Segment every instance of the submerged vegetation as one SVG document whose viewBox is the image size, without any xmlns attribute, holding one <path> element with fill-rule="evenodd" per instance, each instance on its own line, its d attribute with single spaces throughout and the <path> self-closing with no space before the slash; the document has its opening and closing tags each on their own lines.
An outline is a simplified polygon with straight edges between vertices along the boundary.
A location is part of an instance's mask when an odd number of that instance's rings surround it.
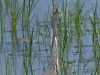
<svg viewBox="0 0 100 75">
<path fill-rule="evenodd" d="M 0 75 L 41 75 L 47 68 L 50 56 L 50 28 L 50 23 L 53 19 L 52 18 L 52 11 L 57 8 L 61 8 L 62 14 L 62 16 L 60 20 L 59 18 L 59 22 L 56 27 L 57 27 L 57 35 L 59 51 L 60 67 L 60 75 L 99 75 L 100 73 L 100 45 L 100 29 L 99 8 L 100 8 L 98 0 L 93 0 L 94 4 L 91 3 L 92 0 L 48 0 L 48 2 L 45 0 L 0 0 L 0 51 Z M 48 3 L 46 5 L 45 1 L 46 2 Z M 43 6 L 40 5 L 43 3 Z"/>
</svg>

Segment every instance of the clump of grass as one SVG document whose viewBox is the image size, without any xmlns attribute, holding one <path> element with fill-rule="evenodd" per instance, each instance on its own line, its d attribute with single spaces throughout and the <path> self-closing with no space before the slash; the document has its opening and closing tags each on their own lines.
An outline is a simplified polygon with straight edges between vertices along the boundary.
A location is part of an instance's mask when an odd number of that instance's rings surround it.
<svg viewBox="0 0 100 75">
<path fill-rule="evenodd" d="M 83 35 L 82 28 L 82 16 L 83 18 L 82 13 L 83 15 L 85 1 L 81 0 L 77 0 L 75 4 L 75 8 L 74 12 L 75 10 L 74 14 L 75 28 L 76 35 L 77 39 L 77 43 L 79 47 L 78 50 L 79 48 L 78 52 L 79 50 L 79 61 L 83 60 L 82 59 L 82 33 Z M 78 65 L 78 75 L 80 75 L 81 64 L 79 62 Z"/>
<path fill-rule="evenodd" d="M 30 74 L 33 75 L 35 74 L 35 70 L 34 72 L 33 69 L 34 65 L 33 67 L 34 63 L 33 60 L 36 59 L 32 56 L 36 56 L 32 53 L 35 53 L 33 46 L 32 48 L 33 44 L 33 41 L 34 37 L 33 39 L 34 29 L 34 25 L 31 29 L 31 20 L 32 22 L 35 17 L 35 16 L 34 12 L 32 15 L 32 12 L 34 9 L 39 0 L 36 1 L 36 2 L 33 0 L 28 0 L 30 1 L 24 0 L 23 3 L 23 5 L 21 14 L 22 18 L 21 16 L 22 20 L 21 24 L 22 22 L 22 25 L 23 35 L 22 33 L 23 37 L 22 35 L 23 39 L 30 40 L 29 43 L 25 42 L 27 43 L 23 43 L 24 47 L 26 51 L 22 52 L 27 56 L 23 57 L 23 74 L 28 75 Z"/>
<path fill-rule="evenodd" d="M 70 49 L 70 47 L 72 40 L 76 40 L 77 44 L 79 47 L 78 49 L 77 49 L 79 53 L 78 68 L 77 73 L 75 70 L 75 74 L 76 73 L 79 75 L 81 74 L 81 66 L 80 61 L 82 60 L 83 56 L 82 52 L 83 48 L 82 45 L 83 47 L 83 41 L 82 43 L 83 39 L 82 40 L 83 36 L 83 24 L 86 25 L 83 20 L 85 19 L 83 18 L 87 18 L 88 13 L 92 10 L 90 9 L 85 12 L 84 11 L 85 1 L 83 0 L 76 0 L 75 3 L 71 3 L 67 1 L 62 0 L 62 12 L 63 16 L 62 17 L 62 22 L 61 19 L 58 25 L 58 40 L 59 44 L 60 56 L 60 61 L 61 59 L 60 63 L 61 75 L 65 74 L 63 75 L 70 74 L 74 74 L 70 72 L 73 70 L 71 70 L 72 68 L 68 63 L 70 57 L 68 56 Z M 74 33 L 76 34 L 73 34 Z"/>
<path fill-rule="evenodd" d="M 82 33 L 83 35 L 82 28 L 82 24 L 83 20 L 82 22 L 83 18 L 83 14 L 85 1 L 81 0 L 77 0 L 74 7 L 75 7 L 74 10 L 75 8 L 74 13 L 74 18 L 75 24 L 75 28 L 77 39 L 77 41 L 81 42 L 82 38 Z"/>
<path fill-rule="evenodd" d="M 98 7 L 97 0 L 96 1 L 96 3 L 94 7 L 92 7 L 93 13 L 93 17 L 89 16 L 89 19 L 91 23 L 93 31 L 92 33 L 92 37 L 93 41 L 92 39 L 93 43 L 93 49 L 95 62 L 95 65 L 92 71 L 93 74 L 100 74 L 100 64 L 99 66 L 100 58 L 100 48 L 99 44 L 100 46 L 99 36 L 100 38 L 99 34 L 100 36 L 99 31 L 100 27 L 99 24 L 100 26 L 98 15 L 98 9 L 97 11 Z"/>
<path fill-rule="evenodd" d="M 17 24 L 19 20 L 20 12 L 20 7 L 19 9 L 17 0 L 13 0 L 15 1 L 11 0 L 9 4 L 10 13 L 11 19 L 10 17 L 11 21 L 11 36 L 12 38 L 11 37 L 12 41 L 13 44 L 12 49 L 15 49 L 16 45 L 15 40 L 18 40 L 17 29 Z"/>
<path fill-rule="evenodd" d="M 60 71 L 61 69 L 60 74 L 62 75 L 66 75 L 71 73 L 68 69 L 68 63 L 67 65 L 68 60 L 69 56 L 68 58 L 69 49 L 68 48 L 70 44 L 71 38 L 70 40 L 70 36 L 72 35 L 68 34 L 71 29 L 70 27 L 72 26 L 70 26 L 72 23 L 72 19 L 71 21 L 72 16 L 72 12 L 69 11 L 71 11 L 69 7 L 70 7 L 70 3 L 67 1 L 62 0 L 62 14 L 63 14 L 61 19 L 59 20 L 58 29 L 58 42 L 59 46 L 58 47 L 60 48 L 57 48 L 61 51 L 59 51 L 60 61 Z M 70 66 L 69 68 L 71 68 Z"/>
</svg>

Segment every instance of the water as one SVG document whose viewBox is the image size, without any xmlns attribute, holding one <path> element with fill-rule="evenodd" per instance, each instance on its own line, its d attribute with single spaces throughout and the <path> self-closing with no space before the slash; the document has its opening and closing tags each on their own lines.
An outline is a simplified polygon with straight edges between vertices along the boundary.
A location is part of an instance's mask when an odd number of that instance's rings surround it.
<svg viewBox="0 0 100 75">
<path fill-rule="evenodd" d="M 0 64 L 0 75 L 28 75 L 32 75 L 33 72 L 33 75 L 40 75 L 43 73 L 44 69 L 47 69 L 48 63 L 50 56 L 50 25 L 52 13 L 52 0 L 39 0 L 39 1 L 32 12 L 29 18 L 32 19 L 29 25 L 28 26 L 26 22 L 25 24 L 27 25 L 29 29 L 24 29 L 22 26 L 22 19 L 21 21 L 22 16 L 20 16 L 20 18 L 17 23 L 16 30 L 17 28 L 17 33 L 12 33 L 14 34 L 13 36 L 14 38 L 17 34 L 17 40 L 16 38 L 12 40 L 12 36 L 11 21 L 11 15 L 5 13 L 6 9 L 3 9 L 3 14 L 1 15 L 5 15 L 5 16 L 2 22 L 3 22 L 5 26 L 3 27 L 6 29 L 3 29 L 4 35 L 1 33 L 2 31 L 2 27 L 0 31 L 0 37 L 1 35 L 3 38 L 4 39 L 0 38 L 0 59 L 1 57 Z M 78 73 L 78 66 L 80 66 L 80 71 L 79 75 L 91 75 L 91 71 L 93 70 L 95 63 L 93 47 L 92 36 L 92 27 L 90 23 L 91 22 L 86 22 L 86 29 L 85 31 L 83 27 L 82 44 L 82 57 L 80 62 L 79 59 L 79 53 L 78 49 L 80 48 L 77 43 L 76 39 L 74 38 L 75 30 L 73 32 L 73 39 L 68 49 L 68 62 L 66 58 L 67 56 L 65 51 L 65 55 L 64 59 L 67 63 L 68 64 L 66 67 L 66 68 L 70 68 L 70 72 L 72 72 L 68 75 L 77 75 Z M 92 5 L 94 6 L 95 4 L 95 0 L 87 0 L 85 3 L 85 7 L 83 12 L 84 12 L 92 7 Z M 55 6 L 56 8 L 58 5 L 59 9 L 62 5 L 61 1 L 56 1 Z M 34 31 L 32 38 L 33 42 L 32 43 L 32 47 L 30 47 L 31 43 L 30 42 L 30 37 L 32 34 L 32 30 L 34 28 L 33 33 Z M 21 8 L 23 1 L 23 0 L 21 0 L 19 5 Z M 88 14 L 93 16 L 92 11 Z M 33 19 L 32 20 L 33 14 L 34 15 L 36 16 Z M 100 15 L 99 11 L 98 12 L 98 18 Z M 3 8 L 5 8 L 5 3 L 4 5 L 3 3 Z M 98 10 L 99 10 L 100 6 L 98 5 Z M 100 1 L 98 1 L 98 4 L 100 3 Z M 3 26 L 1 22 L 0 22 L 2 26 Z M 2 0 L 3 2 L 4 3 L 4 0 Z M 8 11 L 10 11 L 9 9 Z M 31 69 L 32 67 L 32 71 Z M 84 72 L 83 70 L 84 68 Z M 84 28 L 84 25 L 83 26 Z M 31 50 L 31 53 L 30 52 Z M 30 56 L 31 55 L 31 58 Z M 81 64 L 78 64 L 79 63 Z"/>
</svg>

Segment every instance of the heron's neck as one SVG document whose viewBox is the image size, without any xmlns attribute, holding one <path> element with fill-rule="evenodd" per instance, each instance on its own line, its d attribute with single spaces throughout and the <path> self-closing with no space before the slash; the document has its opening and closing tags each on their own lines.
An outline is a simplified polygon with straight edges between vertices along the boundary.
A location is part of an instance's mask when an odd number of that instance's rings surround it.
<svg viewBox="0 0 100 75">
<path fill-rule="evenodd" d="M 56 27 L 58 22 L 58 19 L 54 18 L 53 23 L 52 21 L 51 28 L 55 31 L 56 31 Z"/>
</svg>

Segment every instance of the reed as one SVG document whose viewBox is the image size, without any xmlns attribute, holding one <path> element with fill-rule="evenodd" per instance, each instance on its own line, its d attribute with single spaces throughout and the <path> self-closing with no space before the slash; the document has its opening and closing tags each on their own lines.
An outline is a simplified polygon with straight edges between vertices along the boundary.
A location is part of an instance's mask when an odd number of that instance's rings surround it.
<svg viewBox="0 0 100 75">
<path fill-rule="evenodd" d="M 0 33 L 1 37 L 0 42 L 0 52 L 2 49 L 3 44 L 4 40 L 3 42 L 4 38 L 4 32 L 5 26 L 3 22 L 3 17 L 2 6 L 3 8 L 2 4 L 2 0 L 0 0 Z"/>
<path fill-rule="evenodd" d="M 99 31 L 98 33 L 99 29 L 99 25 L 100 23 L 99 23 L 98 10 L 97 11 L 98 7 L 97 0 L 96 1 L 95 7 L 94 5 L 92 8 L 93 14 L 92 18 L 90 15 L 89 17 L 92 27 L 93 31 L 92 38 L 93 45 L 94 59 L 96 60 L 94 66 L 95 66 L 92 71 L 93 74 L 100 74 L 100 65 L 99 64 L 100 60 L 99 55 L 100 57 L 99 52 L 100 54 L 100 49 L 99 44 L 100 46 L 99 37 L 99 33 L 98 35 Z"/>
</svg>

